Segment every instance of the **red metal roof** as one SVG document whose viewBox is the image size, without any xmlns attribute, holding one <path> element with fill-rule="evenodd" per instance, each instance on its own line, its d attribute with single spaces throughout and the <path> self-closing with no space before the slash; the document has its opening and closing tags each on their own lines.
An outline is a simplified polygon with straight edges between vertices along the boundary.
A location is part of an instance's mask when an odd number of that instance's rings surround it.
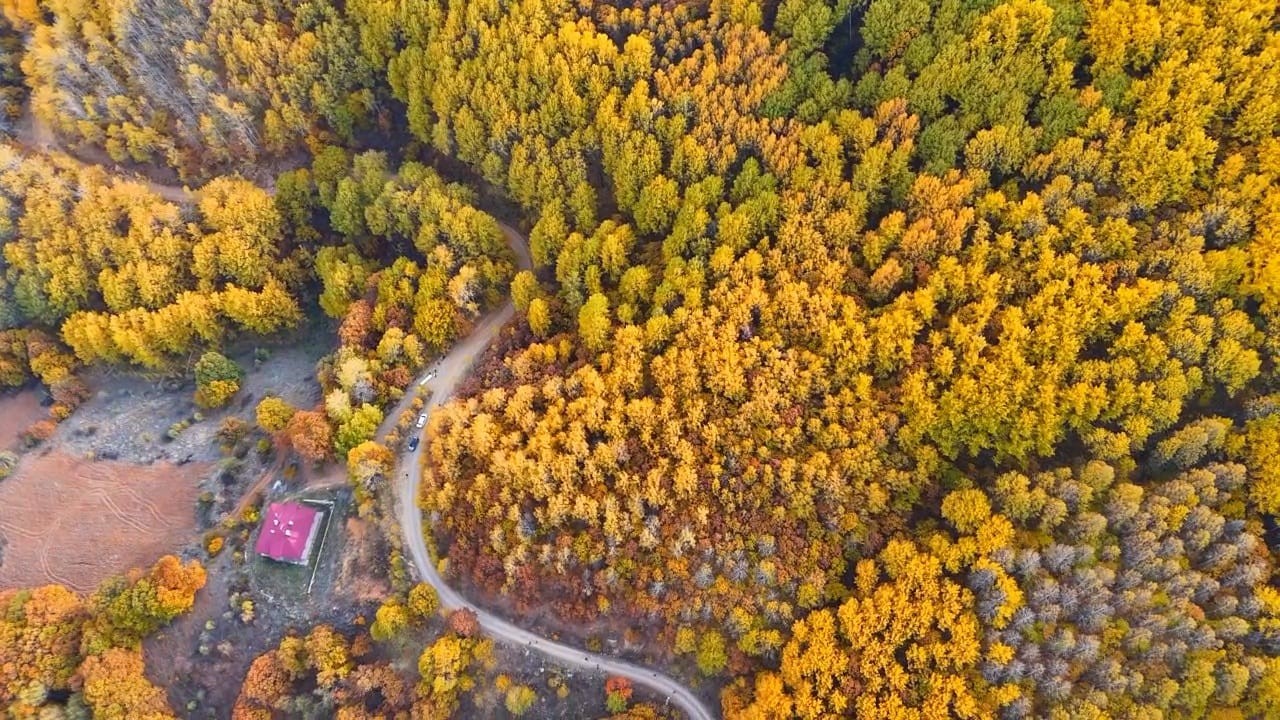
<svg viewBox="0 0 1280 720">
<path fill-rule="evenodd" d="M 318 510 L 296 503 L 271 503 L 263 517 L 263 521 L 254 550 L 260 555 L 281 561 L 302 564 L 307 564 L 311 546 L 315 538 L 319 525 L 318 520 L 321 514 Z"/>
</svg>

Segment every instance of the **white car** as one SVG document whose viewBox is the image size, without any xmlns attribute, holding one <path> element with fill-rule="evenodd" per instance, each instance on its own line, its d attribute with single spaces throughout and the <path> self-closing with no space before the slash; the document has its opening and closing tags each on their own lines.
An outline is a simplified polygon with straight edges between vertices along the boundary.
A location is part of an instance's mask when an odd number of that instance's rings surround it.
<svg viewBox="0 0 1280 720">
<path fill-rule="evenodd" d="M 422 378 L 418 384 L 422 387 L 436 376 L 436 372 L 432 371 Z"/>
<path fill-rule="evenodd" d="M 415 426 L 416 428 L 420 429 L 424 427 L 426 423 L 427 419 L 427 415 L 424 413 L 418 416 Z"/>
</svg>

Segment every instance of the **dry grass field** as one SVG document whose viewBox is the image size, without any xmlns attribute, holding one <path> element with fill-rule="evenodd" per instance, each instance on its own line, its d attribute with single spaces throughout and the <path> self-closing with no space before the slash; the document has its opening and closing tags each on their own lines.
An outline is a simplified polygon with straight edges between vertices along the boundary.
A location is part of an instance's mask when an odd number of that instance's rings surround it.
<svg viewBox="0 0 1280 720">
<path fill-rule="evenodd" d="M 102 579 L 135 567 L 146 567 L 164 553 L 176 551 L 194 537 L 196 523 L 194 511 L 198 480 L 209 467 L 198 462 L 181 466 L 165 463 L 142 466 L 116 461 L 91 461 L 54 451 L 43 454 L 27 454 L 11 477 L 0 483 L 0 537 L 4 545 L 0 558 L 0 589 L 60 583 L 80 591 L 91 591 Z"/>
</svg>

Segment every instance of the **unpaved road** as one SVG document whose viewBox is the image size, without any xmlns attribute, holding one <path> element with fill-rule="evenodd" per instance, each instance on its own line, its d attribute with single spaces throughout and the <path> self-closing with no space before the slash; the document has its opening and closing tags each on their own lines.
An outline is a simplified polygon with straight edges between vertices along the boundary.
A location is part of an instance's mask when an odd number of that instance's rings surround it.
<svg viewBox="0 0 1280 720">
<path fill-rule="evenodd" d="M 425 543 L 421 515 L 417 505 L 420 481 L 417 463 L 421 445 L 417 451 L 402 453 L 398 463 L 409 471 L 396 470 L 400 524 L 409 554 L 422 579 L 435 589 L 445 609 L 469 609 L 476 613 L 480 626 L 492 638 L 518 646 L 522 645 L 567 666 L 629 679 L 634 685 L 650 689 L 684 711 L 690 720 L 712 720 L 718 716 L 686 687 L 668 676 L 644 667 L 549 640 L 517 626 L 473 604 L 445 582 L 432 559 Z M 430 382 L 433 393 L 422 409 L 427 413 L 451 397 L 457 385 L 467 374 L 477 356 L 487 348 L 499 331 L 515 314 L 509 299 L 502 307 L 490 314 L 433 366 L 435 374 Z M 61 151 L 54 134 L 28 111 L 18 130 L 17 143 L 31 152 Z M 510 226 L 502 225 L 502 230 L 517 260 L 518 269 L 533 269 L 526 239 Z M 187 188 L 158 183 L 145 178 L 139 178 L 151 191 L 172 202 L 183 203 L 194 199 Z M 414 395 L 409 391 L 396 407 L 388 412 L 377 437 L 384 437 Z M 417 377 L 413 387 L 430 373 L 430 368 Z M 78 162 L 89 164 L 77 157 L 71 156 Z"/>
<path fill-rule="evenodd" d="M 172 203 L 181 204 L 191 202 L 194 198 L 192 192 L 186 187 L 161 183 L 141 175 L 124 170 L 100 149 L 93 147 L 73 151 L 65 147 L 50 127 L 34 113 L 28 103 L 23 116 L 16 125 L 13 139 L 16 145 L 30 153 L 59 153 L 84 166 L 102 166 L 125 179 L 145 185 L 151 192 Z"/>
<path fill-rule="evenodd" d="M 445 609 L 465 608 L 475 612 L 485 633 L 494 638 L 517 646 L 522 645 L 564 665 L 629 679 L 634 685 L 650 689 L 683 710 L 691 720 L 713 720 L 717 715 L 686 687 L 662 673 L 608 656 L 592 653 L 544 638 L 509 622 L 473 604 L 446 583 L 439 573 L 425 543 L 421 515 L 417 502 L 421 477 L 418 467 L 418 457 L 427 443 L 425 438 L 417 451 L 402 452 L 396 472 L 400 526 L 404 535 L 404 544 L 423 581 L 435 588 Z M 468 373 L 474 361 L 515 313 L 509 300 L 474 328 L 472 333 L 435 364 L 430 386 L 433 391 L 422 412 L 428 413 L 451 397 L 457 385 Z M 516 257 L 519 269 L 531 269 L 526 240 L 514 229 L 504 225 L 502 229 Z M 386 416 L 389 428 L 411 399 L 413 393 L 407 393 L 405 400 Z M 428 369 L 414 381 L 419 382 L 433 371 Z"/>
</svg>

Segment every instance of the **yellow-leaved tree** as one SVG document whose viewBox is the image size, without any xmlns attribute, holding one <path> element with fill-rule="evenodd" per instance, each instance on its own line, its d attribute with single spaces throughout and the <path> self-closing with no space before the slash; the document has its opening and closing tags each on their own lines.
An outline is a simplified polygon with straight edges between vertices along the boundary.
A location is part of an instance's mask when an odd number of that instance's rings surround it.
<svg viewBox="0 0 1280 720">
<path fill-rule="evenodd" d="M 755 720 L 784 717 L 812 719 L 839 717 L 913 719 L 990 717 L 997 707 L 1011 699 L 1009 690 L 989 687 L 975 671 L 982 651 L 979 620 L 974 611 L 972 593 L 945 575 L 941 561 L 908 541 L 893 540 L 876 560 L 862 560 L 857 567 L 857 589 L 839 608 L 816 610 L 793 625 L 792 636 L 783 649 L 779 671 L 759 673 L 750 689 L 744 682 L 726 692 L 724 703 L 725 717 Z"/>
</svg>

